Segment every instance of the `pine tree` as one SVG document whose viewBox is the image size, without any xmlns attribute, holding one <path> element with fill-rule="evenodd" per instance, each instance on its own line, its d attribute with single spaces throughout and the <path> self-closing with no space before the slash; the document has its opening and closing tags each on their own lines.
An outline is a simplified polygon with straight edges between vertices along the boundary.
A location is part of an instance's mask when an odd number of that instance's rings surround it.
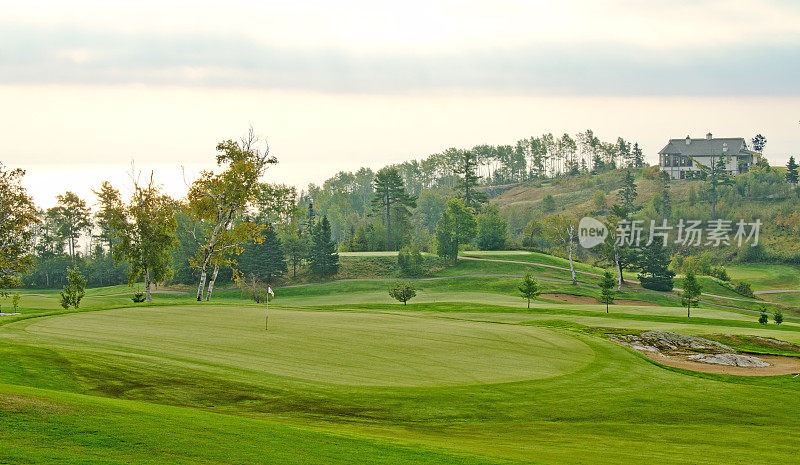
<svg viewBox="0 0 800 465">
<path fill-rule="evenodd" d="M 401 221 L 411 215 L 410 214 L 409 208 L 416 208 L 416 197 L 406 193 L 404 183 L 397 168 L 393 167 L 385 167 L 377 172 L 374 181 L 374 188 L 375 194 L 372 200 L 373 210 L 380 211 L 384 218 L 386 226 L 387 236 L 387 250 L 396 250 L 392 241 L 392 221 L 393 217 L 397 220 Z"/>
<path fill-rule="evenodd" d="M 634 212 L 634 203 L 638 195 L 634 177 L 630 171 L 626 171 L 625 177 L 623 179 L 623 186 L 619 192 L 619 200 L 623 207 L 629 212 Z"/>
<path fill-rule="evenodd" d="M 609 304 L 614 303 L 614 293 L 613 288 L 616 284 L 615 280 L 613 276 L 609 271 L 605 271 L 603 276 L 599 284 L 601 291 L 601 296 L 600 301 L 606 304 L 607 309 L 607 313 L 609 313 Z"/>
<path fill-rule="evenodd" d="M 330 224 L 326 215 L 317 222 L 313 229 L 311 249 L 309 261 L 312 272 L 319 276 L 326 277 L 334 275 L 338 272 L 339 264 L 339 256 L 336 250 L 336 245 L 331 236 Z"/>
<path fill-rule="evenodd" d="M 667 292 L 672 291 L 674 272 L 669 270 L 670 256 L 669 250 L 664 245 L 662 237 L 655 237 L 652 241 L 636 252 L 635 265 L 640 271 L 638 276 L 642 287 L 653 290 Z"/>
<path fill-rule="evenodd" d="M 796 187 L 798 183 L 799 178 L 798 171 L 798 165 L 795 160 L 794 156 L 791 156 L 787 164 L 787 171 L 785 177 L 787 181 L 791 186 Z"/>
<path fill-rule="evenodd" d="M 632 154 L 634 167 L 639 168 L 643 167 L 644 165 L 643 153 L 641 149 L 638 145 L 638 141 L 633 145 Z"/>
<path fill-rule="evenodd" d="M 456 169 L 456 173 L 459 177 L 456 187 L 456 190 L 460 192 L 460 197 L 464 202 L 465 206 L 475 209 L 479 208 L 481 204 L 487 202 L 487 196 L 483 193 L 476 191 L 480 177 L 476 173 L 477 162 L 475 153 L 465 149 L 461 154 L 458 167 Z"/>
<path fill-rule="evenodd" d="M 252 278 L 260 278 L 265 277 L 267 283 L 271 283 L 273 278 L 281 275 L 287 271 L 287 266 L 282 245 L 274 229 L 271 225 L 267 225 L 255 240 L 246 244 L 243 251 L 238 260 L 239 267 L 245 277 Z"/>
</svg>

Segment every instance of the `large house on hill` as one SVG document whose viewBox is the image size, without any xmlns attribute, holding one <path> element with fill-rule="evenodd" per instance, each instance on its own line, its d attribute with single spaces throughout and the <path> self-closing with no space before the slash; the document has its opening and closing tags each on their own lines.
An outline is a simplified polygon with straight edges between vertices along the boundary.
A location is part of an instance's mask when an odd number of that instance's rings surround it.
<svg viewBox="0 0 800 465">
<path fill-rule="evenodd" d="M 719 163 L 719 158 L 723 157 L 726 171 L 731 175 L 747 172 L 754 162 L 754 157 L 758 153 L 748 150 L 745 138 L 713 138 L 710 132 L 705 138 L 695 139 L 688 136 L 684 139 L 671 139 L 668 143 L 659 153 L 659 161 L 660 169 L 670 175 L 671 179 L 682 179 L 693 178 L 699 175 L 703 170 L 700 165 L 709 169 Z"/>
</svg>

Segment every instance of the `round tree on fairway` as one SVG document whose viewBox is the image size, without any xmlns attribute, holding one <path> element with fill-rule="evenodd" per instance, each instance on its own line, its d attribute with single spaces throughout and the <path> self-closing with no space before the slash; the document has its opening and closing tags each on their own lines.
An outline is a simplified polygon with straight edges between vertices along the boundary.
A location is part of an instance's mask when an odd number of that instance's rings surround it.
<svg viewBox="0 0 800 465">
<path fill-rule="evenodd" d="M 613 289 L 616 284 L 616 282 L 613 276 L 609 271 L 605 271 L 603 276 L 599 284 L 601 291 L 601 296 L 600 301 L 606 304 L 607 313 L 609 313 L 609 304 L 614 303 L 614 293 Z"/>
<path fill-rule="evenodd" d="M 688 271 L 683 282 L 683 287 L 682 304 L 687 306 L 687 317 L 690 317 L 690 311 L 691 307 L 697 307 L 702 292 L 702 288 L 693 271 Z"/>
<path fill-rule="evenodd" d="M 406 282 L 398 282 L 388 290 L 390 296 L 406 305 L 407 301 L 416 296 L 416 291 L 414 287 L 410 283 Z"/>
<path fill-rule="evenodd" d="M 528 273 L 526 273 L 521 284 L 517 287 L 523 297 L 527 299 L 527 308 L 530 308 L 530 301 L 534 299 L 540 295 L 541 289 L 538 282 Z"/>
</svg>

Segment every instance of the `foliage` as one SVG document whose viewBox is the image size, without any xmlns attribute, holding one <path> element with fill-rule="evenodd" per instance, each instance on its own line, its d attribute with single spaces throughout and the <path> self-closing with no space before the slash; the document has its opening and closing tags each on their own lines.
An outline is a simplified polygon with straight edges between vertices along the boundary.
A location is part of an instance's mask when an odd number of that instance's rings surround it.
<svg viewBox="0 0 800 465">
<path fill-rule="evenodd" d="M 301 234 L 296 228 L 288 228 L 281 233 L 280 239 L 283 245 L 287 260 L 292 267 L 292 276 L 297 277 L 297 267 L 300 266 L 309 254 L 310 249 L 309 236 L 305 234 Z"/>
<path fill-rule="evenodd" d="M 541 293 L 541 288 L 538 282 L 532 277 L 530 273 L 526 273 L 523 278 L 522 282 L 519 284 L 518 289 L 524 299 L 525 298 L 527 301 L 527 308 L 530 308 L 530 301 L 537 298 Z"/>
<path fill-rule="evenodd" d="M 768 315 L 765 313 L 761 313 L 759 317 L 758 323 L 766 325 L 768 322 Z"/>
<path fill-rule="evenodd" d="M 374 188 L 375 194 L 372 200 L 373 210 L 382 212 L 385 223 L 387 236 L 387 250 L 395 250 L 396 244 L 392 244 L 392 219 L 399 216 L 402 221 L 411 215 L 409 209 L 416 207 L 416 196 L 412 196 L 406 193 L 404 184 L 396 167 L 385 167 L 376 173 L 374 181 Z"/>
<path fill-rule="evenodd" d="M 482 204 L 488 200 L 485 194 L 476 190 L 480 177 L 476 173 L 477 160 L 475 151 L 465 150 L 460 150 L 456 155 L 458 163 L 455 173 L 458 177 L 456 188 L 466 207 L 478 210 Z"/>
<path fill-rule="evenodd" d="M 472 210 L 466 206 L 460 199 L 450 199 L 447 204 L 447 208 L 443 214 L 437 229 L 437 253 L 441 258 L 454 264 L 457 262 L 459 247 L 460 245 L 469 243 L 474 237 L 476 230 L 476 221 Z"/>
<path fill-rule="evenodd" d="M 606 304 L 607 314 L 609 311 L 609 304 L 614 303 L 614 297 L 615 293 L 613 289 L 616 284 L 616 282 L 613 276 L 607 269 L 604 273 L 599 285 L 601 291 L 600 296 L 600 301 Z"/>
<path fill-rule="evenodd" d="M 687 307 L 687 317 L 690 317 L 690 308 L 698 306 L 700 297 L 702 293 L 702 288 L 693 271 L 689 271 L 684 278 L 682 285 L 683 289 L 682 298 L 682 304 Z"/>
<path fill-rule="evenodd" d="M 270 225 L 259 227 L 258 231 L 254 236 L 253 240 L 247 243 L 243 246 L 243 250 L 238 259 L 238 270 L 247 277 L 266 278 L 266 283 L 271 283 L 274 277 L 280 276 L 287 271 L 287 266 L 282 245 L 274 228 Z"/>
<path fill-rule="evenodd" d="M 312 272 L 318 276 L 325 277 L 334 275 L 338 272 L 339 264 L 339 256 L 336 250 L 336 246 L 331 237 L 330 223 L 325 215 L 323 218 L 317 222 L 313 229 L 311 240 L 311 244 L 309 262 Z"/>
<path fill-rule="evenodd" d="M 77 251 L 77 240 L 83 231 L 87 229 L 92 225 L 90 211 L 85 201 L 81 199 L 74 193 L 67 191 L 64 195 L 57 195 L 58 205 L 55 209 L 57 216 L 58 231 L 59 237 L 67 241 L 68 247 L 68 252 L 71 257 L 75 258 Z"/>
<path fill-rule="evenodd" d="M 63 288 L 60 294 L 60 301 L 61 305 L 64 309 L 75 308 L 75 309 L 79 308 L 81 300 L 85 295 L 86 280 L 75 266 L 67 269 L 67 283 Z"/>
<path fill-rule="evenodd" d="M 785 175 L 786 181 L 792 186 L 797 186 L 800 179 L 800 175 L 798 173 L 798 164 L 795 160 L 794 156 L 791 156 L 787 164 L 787 171 Z"/>
<path fill-rule="evenodd" d="M 152 171 L 147 185 L 140 185 L 138 179 L 134 179 L 132 197 L 126 206 L 118 199 L 108 206 L 107 215 L 109 229 L 113 235 L 112 253 L 116 262 L 124 261 L 129 264 L 128 280 L 129 286 L 140 280 L 144 280 L 146 301 L 151 302 L 151 284 L 163 282 L 171 278 L 173 273 L 172 266 L 173 258 L 170 250 L 177 245 L 175 233 L 177 227 L 174 202 L 154 183 Z"/>
<path fill-rule="evenodd" d="M 389 288 L 389 295 L 396 300 L 402 302 L 405 306 L 409 300 L 416 296 L 416 290 L 412 284 L 408 282 L 398 282 Z"/>
<path fill-rule="evenodd" d="M 249 277 L 242 277 L 237 281 L 241 289 L 242 298 L 249 300 L 251 300 L 256 303 L 264 303 L 272 300 L 271 296 L 268 291 L 266 286 L 254 275 L 250 275 Z"/>
<path fill-rule="evenodd" d="M 477 224 L 477 245 L 480 250 L 500 250 L 504 248 L 507 240 L 507 224 L 500 214 L 498 207 L 495 205 L 488 205 L 482 209 L 476 220 Z"/>
<path fill-rule="evenodd" d="M 755 298 L 755 295 L 749 282 L 742 281 L 738 281 L 734 287 L 734 291 L 739 294 L 746 297 Z"/>
<path fill-rule="evenodd" d="M 136 291 L 132 296 L 131 298 L 134 303 L 142 303 L 146 301 L 146 297 L 144 292 L 140 291 Z"/>
<path fill-rule="evenodd" d="M 21 297 L 19 293 L 17 292 L 12 295 L 12 307 L 14 312 L 17 312 L 19 309 Z"/>
<path fill-rule="evenodd" d="M 627 211 L 632 212 L 635 210 L 635 202 L 638 195 L 634 177 L 630 170 L 627 170 L 623 179 L 623 185 L 618 194 L 620 203 Z"/>
<path fill-rule="evenodd" d="M 421 252 L 416 247 L 407 246 L 399 251 L 397 261 L 401 274 L 404 276 L 416 277 L 422 274 L 422 268 L 423 258 Z"/>
<path fill-rule="evenodd" d="M 217 144 L 217 165 L 225 169 L 221 172 L 203 171 L 191 186 L 187 195 L 188 208 L 194 218 L 200 222 L 198 229 L 194 229 L 191 234 L 198 246 L 197 254 L 192 263 L 201 271 L 196 297 L 198 301 L 210 300 L 215 279 L 220 266 L 224 265 L 235 266 L 235 257 L 241 250 L 242 245 L 250 240 L 255 231 L 252 224 L 245 222 L 236 222 L 248 206 L 256 202 L 263 191 L 259 179 L 269 165 L 277 163 L 277 159 L 269 154 L 268 147 L 258 148 L 259 141 L 251 127 L 248 135 L 238 141 L 227 140 Z M 213 263 L 214 271 L 208 285 L 207 293 L 205 288 L 208 270 Z"/>
<path fill-rule="evenodd" d="M 668 248 L 664 246 L 662 237 L 656 237 L 635 253 L 634 265 L 640 272 L 638 276 L 643 288 L 665 292 L 670 292 L 673 288 L 673 280 L 675 273 L 669 269 L 670 259 L 670 253 Z"/>
<path fill-rule="evenodd" d="M 779 324 L 778 325 L 782 324 L 784 318 L 781 310 L 779 309 L 774 312 L 773 317 L 775 324 Z"/>
<path fill-rule="evenodd" d="M 33 264 L 33 257 L 31 253 L 34 238 L 32 229 L 37 223 L 36 210 L 32 199 L 28 194 L 22 183 L 25 172 L 19 169 L 9 170 L 0 162 L 0 296 L 6 295 L 3 289 L 20 284 L 20 276 L 31 268 Z"/>
</svg>

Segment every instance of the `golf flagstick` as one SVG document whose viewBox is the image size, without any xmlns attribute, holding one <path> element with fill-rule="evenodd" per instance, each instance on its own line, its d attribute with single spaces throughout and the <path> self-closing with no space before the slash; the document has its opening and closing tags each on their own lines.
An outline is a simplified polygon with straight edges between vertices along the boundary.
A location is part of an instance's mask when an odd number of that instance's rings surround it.
<svg viewBox="0 0 800 465">
<path fill-rule="evenodd" d="M 271 288 L 271 287 L 268 286 L 266 302 L 266 313 L 265 326 L 265 330 L 268 330 L 269 304 L 270 296 L 274 297 L 274 293 Z"/>
</svg>

